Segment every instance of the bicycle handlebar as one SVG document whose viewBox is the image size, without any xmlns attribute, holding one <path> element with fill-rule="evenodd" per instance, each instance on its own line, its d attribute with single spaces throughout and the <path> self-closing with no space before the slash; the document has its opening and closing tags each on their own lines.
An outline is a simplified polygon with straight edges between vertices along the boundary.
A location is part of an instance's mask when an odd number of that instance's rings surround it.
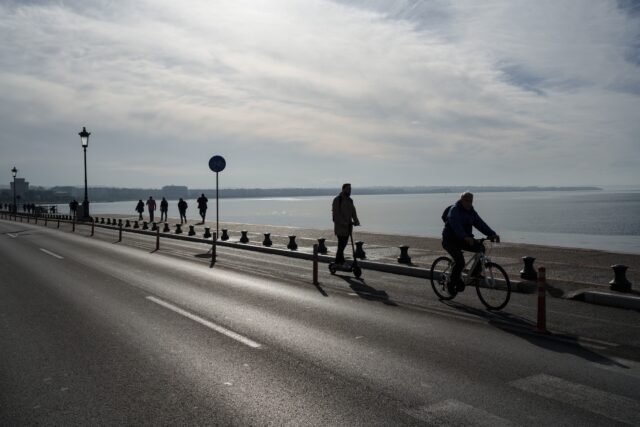
<svg viewBox="0 0 640 427">
<path fill-rule="evenodd" d="M 483 243 L 483 242 L 488 240 L 492 242 L 499 243 L 500 243 L 500 239 L 498 235 L 490 237 L 485 237 L 480 239 L 476 239 L 479 243 Z"/>
</svg>

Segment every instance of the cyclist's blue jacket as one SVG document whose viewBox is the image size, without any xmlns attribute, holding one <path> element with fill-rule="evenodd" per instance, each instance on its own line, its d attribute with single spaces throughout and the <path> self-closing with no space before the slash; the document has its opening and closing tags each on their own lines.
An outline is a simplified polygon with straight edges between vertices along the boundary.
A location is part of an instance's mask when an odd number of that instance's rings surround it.
<svg viewBox="0 0 640 427">
<path fill-rule="evenodd" d="M 481 232 L 488 236 L 492 236 L 496 234 L 480 217 L 473 207 L 469 210 L 464 209 L 459 201 L 448 209 L 448 213 L 446 217 L 445 226 L 443 232 L 443 241 L 448 241 L 452 242 L 462 240 L 466 237 L 473 237 L 472 227 L 476 228 Z"/>
</svg>

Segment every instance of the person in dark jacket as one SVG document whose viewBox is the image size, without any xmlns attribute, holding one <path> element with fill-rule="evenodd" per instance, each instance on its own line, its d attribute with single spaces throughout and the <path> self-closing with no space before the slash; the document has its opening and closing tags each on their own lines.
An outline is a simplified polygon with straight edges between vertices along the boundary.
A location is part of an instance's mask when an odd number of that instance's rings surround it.
<svg viewBox="0 0 640 427">
<path fill-rule="evenodd" d="M 352 231 L 353 226 L 360 226 L 353 201 L 350 196 L 351 192 L 351 183 L 343 184 L 341 193 L 333 199 L 332 206 L 332 213 L 334 225 L 334 231 L 338 239 L 338 247 L 336 253 L 335 263 L 339 265 L 344 264 L 345 260 L 344 255 L 344 250 L 348 243 L 349 237 Z"/>
<path fill-rule="evenodd" d="M 135 209 L 139 214 L 139 220 L 143 220 L 144 204 L 144 202 L 140 199 L 136 206 L 136 209 Z"/>
<path fill-rule="evenodd" d="M 150 196 L 146 203 L 148 210 L 150 218 L 150 222 L 153 222 L 154 220 L 154 213 L 156 209 L 156 201 L 152 198 L 154 197 Z"/>
<path fill-rule="evenodd" d="M 185 224 L 187 223 L 186 212 L 188 206 L 187 202 L 180 198 L 178 204 L 178 209 L 179 211 L 181 224 L 183 224 L 183 218 Z"/>
<path fill-rule="evenodd" d="M 202 193 L 200 197 L 197 200 L 198 205 L 199 213 L 202 219 L 202 223 L 204 224 L 205 223 L 205 219 L 207 208 L 207 204 L 208 200 L 203 193 Z"/>
<path fill-rule="evenodd" d="M 160 203 L 161 222 L 164 221 L 166 222 L 167 220 L 168 206 L 168 202 L 165 197 L 163 197 L 161 202 Z"/>
<path fill-rule="evenodd" d="M 483 250 L 482 245 L 474 240 L 472 229 L 474 227 L 490 238 L 494 238 L 499 239 L 499 237 L 482 219 L 473 207 L 473 194 L 469 192 L 465 192 L 460 195 L 460 200 L 448 208 L 443 215 L 445 226 L 442 235 L 442 246 L 449 253 L 454 260 L 451 275 L 451 288 L 448 292 L 463 291 L 465 286 L 461 277 L 461 273 L 465 263 L 463 251 L 475 252 L 479 252 Z"/>
</svg>

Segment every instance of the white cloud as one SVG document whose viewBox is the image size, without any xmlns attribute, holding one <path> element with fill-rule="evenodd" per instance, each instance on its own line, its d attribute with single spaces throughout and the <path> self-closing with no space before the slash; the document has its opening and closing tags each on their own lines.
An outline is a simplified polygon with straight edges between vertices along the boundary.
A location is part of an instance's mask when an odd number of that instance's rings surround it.
<svg viewBox="0 0 640 427">
<path fill-rule="evenodd" d="M 237 174 L 228 178 L 236 186 L 314 185 L 318 180 L 304 172 L 322 167 L 339 182 L 354 173 L 363 184 L 468 184 L 484 178 L 487 184 L 586 184 L 637 181 L 638 172 L 627 166 L 629 158 L 638 158 L 640 72 L 628 56 L 639 40 L 638 19 L 612 2 L 435 2 L 221 1 L 192 1 L 184 2 L 155 1 L 0 4 L 0 33 L 6 41 L 0 48 L 0 92 L 5 101 L 0 111 L 5 136 L 0 136 L 1 158 L 29 160 L 18 150 L 40 145 L 38 135 L 57 135 L 66 126 L 70 135 L 83 124 L 94 131 L 93 155 L 102 160 L 92 169 L 98 185 L 126 185 L 129 180 L 155 186 L 170 169 L 192 186 L 205 185 L 199 158 L 215 152 L 243 160 Z M 79 181 L 66 175 L 76 166 L 72 162 L 58 171 L 31 171 L 33 182 L 73 183 Z M 17 148 L 10 141 L 27 128 L 32 136 Z M 549 165 L 546 177 L 530 167 L 532 163 Z M 263 164 L 282 164 L 278 173 L 258 169 Z M 475 173 L 477 163 L 486 166 L 481 178 Z"/>
</svg>

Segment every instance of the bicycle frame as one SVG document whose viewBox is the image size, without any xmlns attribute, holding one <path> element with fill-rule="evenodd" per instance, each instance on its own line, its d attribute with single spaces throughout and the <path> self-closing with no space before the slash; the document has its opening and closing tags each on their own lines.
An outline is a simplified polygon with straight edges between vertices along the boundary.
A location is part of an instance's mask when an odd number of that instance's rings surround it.
<svg viewBox="0 0 640 427">
<path fill-rule="evenodd" d="M 465 263 L 462 274 L 467 276 L 463 278 L 463 282 L 467 285 L 473 282 L 476 277 L 472 277 L 471 273 L 475 268 L 478 262 L 480 263 L 481 269 L 481 273 L 484 277 L 488 277 L 487 276 L 486 264 L 490 262 L 491 260 L 489 256 L 487 256 L 485 251 L 477 252 Z M 493 280 L 494 279 L 492 271 L 490 274 L 490 279 Z M 484 242 L 485 238 L 480 241 Z"/>
</svg>

